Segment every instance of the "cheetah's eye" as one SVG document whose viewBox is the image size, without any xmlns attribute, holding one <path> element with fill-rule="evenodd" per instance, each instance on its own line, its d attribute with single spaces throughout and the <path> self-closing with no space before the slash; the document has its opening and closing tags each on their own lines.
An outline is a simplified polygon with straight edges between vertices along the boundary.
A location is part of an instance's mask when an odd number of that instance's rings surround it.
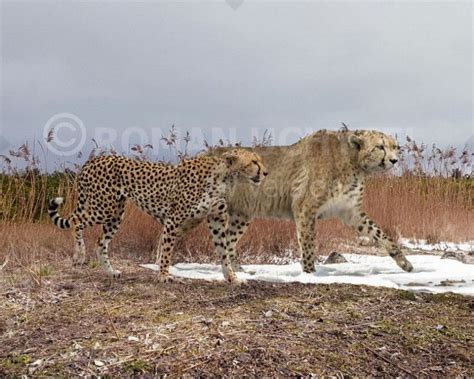
<svg viewBox="0 0 474 379">
<path fill-rule="evenodd" d="M 257 165 L 259 163 L 255 160 L 252 160 L 252 163 Z"/>
<path fill-rule="evenodd" d="M 385 146 L 384 148 L 384 145 L 377 145 L 377 149 L 378 148 L 382 150 L 384 150 Z"/>
</svg>

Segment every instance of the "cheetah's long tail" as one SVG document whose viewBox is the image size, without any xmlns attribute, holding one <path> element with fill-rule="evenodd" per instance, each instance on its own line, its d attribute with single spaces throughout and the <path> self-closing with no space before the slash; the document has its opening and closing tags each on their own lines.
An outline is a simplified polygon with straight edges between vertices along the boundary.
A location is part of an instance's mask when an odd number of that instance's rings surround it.
<svg viewBox="0 0 474 379">
<path fill-rule="evenodd" d="M 59 228 L 62 229 L 69 229 L 71 226 L 71 222 L 70 224 L 69 218 L 63 218 L 59 216 L 58 211 L 59 206 L 63 203 L 64 199 L 62 197 L 58 197 L 53 199 L 49 202 L 48 212 L 49 216 L 54 224 Z"/>
</svg>

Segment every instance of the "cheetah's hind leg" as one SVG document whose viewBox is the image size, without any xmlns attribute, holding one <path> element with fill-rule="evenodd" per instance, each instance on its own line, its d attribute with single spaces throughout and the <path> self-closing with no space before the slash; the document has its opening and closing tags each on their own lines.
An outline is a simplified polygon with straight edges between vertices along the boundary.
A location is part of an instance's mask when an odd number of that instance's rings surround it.
<svg viewBox="0 0 474 379">
<path fill-rule="evenodd" d="M 74 226 L 74 233 L 75 243 L 74 252 L 72 260 L 73 262 L 73 266 L 82 266 L 87 264 L 87 261 L 85 245 L 83 237 L 84 226 L 81 224 Z"/>
<path fill-rule="evenodd" d="M 118 278 L 121 276 L 121 272 L 113 268 L 110 262 L 108 254 L 108 246 L 113 237 L 118 230 L 123 216 L 125 205 L 125 199 L 120 199 L 117 204 L 117 208 L 113 217 L 109 218 L 109 221 L 102 225 L 103 233 L 99 238 L 98 245 L 97 253 L 99 261 L 102 267 L 106 272 L 108 276 L 114 278 Z"/>
</svg>

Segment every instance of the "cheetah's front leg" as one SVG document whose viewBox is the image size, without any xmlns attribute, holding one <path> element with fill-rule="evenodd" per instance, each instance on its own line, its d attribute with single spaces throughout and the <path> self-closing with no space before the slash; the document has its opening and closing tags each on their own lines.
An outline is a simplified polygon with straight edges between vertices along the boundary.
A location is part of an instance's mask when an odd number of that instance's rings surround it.
<svg viewBox="0 0 474 379">
<path fill-rule="evenodd" d="M 315 272 L 315 263 L 316 259 L 315 248 L 315 218 L 312 212 L 305 212 L 301 211 L 299 212 L 295 212 L 295 219 L 297 231 L 297 237 L 298 241 L 301 251 L 302 258 L 301 262 L 302 268 L 305 273 L 311 273 Z"/>
<path fill-rule="evenodd" d="M 159 281 L 162 283 L 170 282 L 172 279 L 169 273 L 170 263 L 171 265 L 172 253 L 176 242 L 177 236 L 177 230 L 176 226 L 171 223 L 166 223 L 163 229 L 159 244 L 159 247 L 161 251 L 159 255 L 160 260 L 160 264 Z"/>
<path fill-rule="evenodd" d="M 413 270 L 413 265 L 409 262 L 401 251 L 400 247 L 387 236 L 363 211 L 359 213 L 354 213 L 345 218 L 345 222 L 354 227 L 359 235 L 367 237 L 376 241 L 380 246 L 384 248 L 395 261 L 399 267 L 408 272 Z"/>
<path fill-rule="evenodd" d="M 176 230 L 176 239 L 178 240 L 184 236 L 189 232 L 192 230 L 202 222 L 202 219 L 197 219 L 195 220 L 189 221 L 185 224 L 181 225 L 180 230 Z M 154 263 L 158 265 L 161 261 L 161 248 L 162 238 L 160 238 L 158 242 L 154 256 L 155 257 L 155 261 Z"/>
<path fill-rule="evenodd" d="M 228 226 L 226 230 L 227 244 L 226 248 L 230 258 L 233 271 L 244 271 L 239 262 L 237 251 L 236 247 L 240 239 L 245 232 L 249 225 L 249 218 L 243 215 L 237 214 L 231 214 L 228 222 Z"/>
<path fill-rule="evenodd" d="M 219 206 L 219 213 L 208 216 L 208 226 L 210 230 L 215 248 L 221 257 L 222 271 L 227 282 L 234 284 L 240 284 L 241 282 L 237 277 L 234 271 L 233 272 L 231 257 L 226 248 L 227 246 L 226 231 L 228 220 L 225 203 L 221 203 Z"/>
</svg>

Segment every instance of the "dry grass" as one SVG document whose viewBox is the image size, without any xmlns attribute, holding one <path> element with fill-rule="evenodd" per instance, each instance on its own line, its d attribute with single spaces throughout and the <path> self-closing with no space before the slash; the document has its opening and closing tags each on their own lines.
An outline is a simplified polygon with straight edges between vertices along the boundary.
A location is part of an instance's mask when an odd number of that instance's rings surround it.
<svg viewBox="0 0 474 379">
<path fill-rule="evenodd" d="M 463 178 L 459 179 L 451 178 L 417 176 L 406 174 L 400 177 L 386 176 L 371 178 L 368 182 L 365 198 L 365 209 L 382 227 L 395 237 L 401 236 L 436 241 L 468 241 L 474 239 L 474 190 L 474 178 Z"/>
<path fill-rule="evenodd" d="M 473 179 L 421 178 L 412 176 L 394 177 L 381 176 L 370 180 L 367 186 L 365 200 L 365 209 L 369 215 L 394 237 L 400 236 L 426 239 L 432 242 L 441 241 L 468 241 L 474 239 Z M 47 221 L 38 223 L 26 222 L 12 222 L 0 224 L 0 263 L 9 255 L 26 262 L 37 256 L 48 257 L 69 257 L 74 245 L 70 233 L 58 230 Z M 237 247 L 245 263 L 271 262 L 275 257 L 288 258 L 297 248 L 294 223 L 285 221 L 265 220 L 255 220 Z M 130 205 L 127 209 L 125 220 L 119 232 L 112 242 L 111 247 L 112 256 L 119 256 L 136 259 L 141 262 L 152 261 L 161 226 L 150 217 Z M 217 261 L 205 224 L 201 224 L 197 229 L 192 232 L 177 246 L 175 260 L 193 262 Z M 336 220 L 317 221 L 316 229 L 318 254 L 326 254 L 339 248 L 341 244 L 355 242 L 355 233 Z M 86 230 L 86 241 L 90 257 L 94 257 L 93 248 L 101 228 Z"/>
<path fill-rule="evenodd" d="M 35 286 L 39 286 L 50 271 L 57 272 L 65 265 L 69 266 L 73 248 L 73 240 L 70 233 L 58 230 L 44 216 L 47 199 L 59 195 L 65 196 L 67 201 L 61 212 L 66 213 L 71 210 L 74 201 L 73 172 L 69 171 L 53 175 L 42 174 L 38 171 L 37 160 L 30 157 L 28 149 L 23 146 L 14 155 L 27 161 L 29 168 L 25 171 L 15 170 L 9 160 L 8 176 L 3 174 L 0 201 L 0 217 L 3 221 L 0 225 L 0 267 L 7 261 L 7 268 L 16 267 Z M 453 169 L 450 176 L 440 176 L 441 171 L 449 165 L 443 164 L 437 168 L 439 176 L 429 176 L 422 173 L 423 167 L 417 160 L 416 170 L 407 170 L 407 157 L 402 162 L 403 175 L 399 176 L 384 175 L 371 178 L 367 184 L 364 207 L 369 215 L 394 237 L 402 236 L 428 239 L 431 243 L 439 240 L 460 241 L 472 240 L 474 236 L 474 179 L 454 174 L 458 172 Z M 283 262 L 298 259 L 294 224 L 290 222 L 270 220 L 255 220 L 237 247 L 243 263 Z M 133 264 L 153 262 L 158 238 L 161 232 L 161 226 L 148 216 L 129 205 L 122 228 L 112 242 L 110 247 L 112 262 L 124 258 Z M 336 220 L 316 222 L 317 253 L 324 255 L 335 250 L 342 252 L 355 250 L 355 234 Z M 202 224 L 177 245 L 174 262 L 217 262 L 206 226 Z M 86 231 L 85 235 L 90 267 L 96 267 L 94 245 L 100 231 L 97 227 Z M 412 150 L 419 154 L 411 142 L 406 151 Z M 470 165 L 463 159 L 464 168 Z M 451 150 L 446 159 L 453 155 Z"/>
<path fill-rule="evenodd" d="M 403 148 L 397 175 L 385 175 L 369 178 L 365 196 L 365 209 L 369 215 L 394 237 L 403 236 L 437 241 L 441 240 L 464 241 L 474 239 L 474 227 L 471 221 L 474 217 L 474 179 L 472 175 L 472 153 L 466 150 L 459 153 L 453 148 L 442 150 L 434 146 L 429 149 L 424 144 L 418 145 L 409 138 Z M 36 150 L 24 144 L 8 156 L 0 155 L 0 159 L 3 163 L 3 172 L 0 176 L 0 220 L 4 223 L 19 223 L 26 229 L 23 233 L 28 235 L 33 223 L 46 221 L 47 205 L 49 198 L 62 195 L 67 200 L 61 211 L 67 214 L 72 208 L 75 200 L 74 177 L 79 168 L 75 165 L 69 168 L 62 167 L 52 175 L 41 171 L 40 158 L 31 151 L 44 151 L 42 144 L 35 141 Z M 266 252 L 279 254 L 293 248 L 295 244 L 293 227 L 286 222 L 261 221 L 254 224 L 248 234 L 253 237 L 244 237 L 241 246 L 241 251 Z M 151 251 L 160 229 L 148 217 L 130 208 L 124 228 L 125 237 L 120 245 L 142 250 Z M 331 248 L 331 241 L 351 238 L 353 234 L 336 222 L 326 222 L 317 224 L 318 246 L 324 252 Z M 196 255 L 196 245 L 207 255 L 211 250 L 206 233 L 201 228 L 182 244 L 183 254 Z M 169 135 L 163 138 L 179 159 L 187 156 L 187 147 L 184 152 L 178 151 L 176 130 L 172 128 Z M 147 159 L 147 153 L 154 147 L 134 145 L 129 153 L 138 159 Z M 268 144 L 272 137 L 265 135 L 262 141 L 255 140 L 254 144 Z M 97 146 L 90 155 L 106 153 Z M 184 135 L 185 147 L 189 137 Z M 17 166 L 26 166 L 22 171 Z"/>
<path fill-rule="evenodd" d="M 161 226 L 133 206 L 128 206 L 123 226 L 110 245 L 112 263 L 126 275 L 123 279 L 110 283 L 98 266 L 93 251 L 99 228 L 88 229 L 85 235 L 90 263 L 81 269 L 71 267 L 73 241 L 70 233 L 58 230 L 45 218 L 47 199 L 60 195 L 67 198 L 63 213 L 70 211 L 74 202 L 73 171 L 60 170 L 55 176 L 39 172 L 38 160 L 23 146 L 4 160 L 7 166 L 0 182 L 0 376 L 156 375 L 191 376 L 273 376 L 324 375 L 464 377 L 474 377 L 472 357 L 472 299 L 454 295 L 426 295 L 386 289 L 344 285 L 318 285 L 253 283 L 243 288 L 232 288 L 222 284 L 185 280 L 183 284 L 158 285 L 154 273 L 139 268 L 138 264 L 152 261 Z M 377 176 L 368 181 L 365 199 L 365 209 L 390 235 L 454 241 L 473 240 L 474 233 L 473 179 L 459 174 L 471 166 L 463 152 L 457 164 L 452 164 L 454 151 L 436 152 L 436 160 L 424 160 L 422 148 L 408 142 L 400 176 Z M 297 259 L 294 223 L 284 221 L 256 220 L 238 245 L 243 263 L 257 263 Z M 205 224 L 201 225 L 176 247 L 175 261 L 217 262 Z M 354 243 L 355 234 L 335 220 L 317 222 L 317 251 L 324 254 Z M 26 162 L 27 170 L 14 169 L 14 158 Z M 425 175 L 429 169 L 438 176 Z M 134 147 L 138 153 L 147 149 Z"/>
<path fill-rule="evenodd" d="M 129 260 L 118 260 L 119 269 L 128 268 L 127 278 L 112 282 L 106 281 L 100 268 L 73 269 L 63 264 L 45 273 L 40 285 L 35 285 L 24 271 L 8 269 L 0 279 L 0 376 L 7 376 L 98 376 L 150 375 L 195 376 L 259 376 L 282 377 L 306 375 L 428 377 L 473 377 L 472 352 L 473 337 L 472 320 L 473 300 L 457 295 L 429 295 L 386 289 L 334 284 L 330 285 L 276 284 L 256 282 L 240 288 L 231 288 L 221 283 L 208 283 L 196 280 L 164 285 L 156 283 L 153 272 L 138 268 Z"/>
</svg>

